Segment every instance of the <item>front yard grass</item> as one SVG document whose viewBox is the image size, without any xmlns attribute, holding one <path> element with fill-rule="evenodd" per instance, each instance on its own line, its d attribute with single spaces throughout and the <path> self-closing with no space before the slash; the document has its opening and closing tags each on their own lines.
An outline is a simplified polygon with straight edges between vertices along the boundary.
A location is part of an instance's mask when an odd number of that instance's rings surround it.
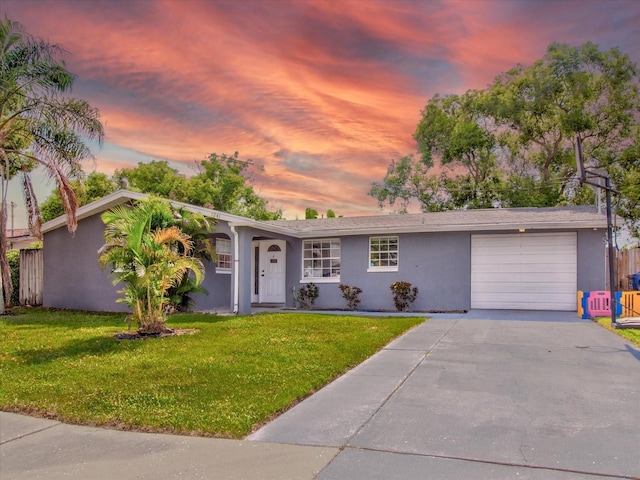
<svg viewBox="0 0 640 480">
<path fill-rule="evenodd" d="M 636 345 L 636 346 L 640 347 L 640 329 L 631 328 L 627 328 L 617 329 L 611 327 L 611 319 L 607 317 L 600 317 L 596 319 L 597 323 L 606 328 L 612 331 L 622 337 L 630 341 Z"/>
<path fill-rule="evenodd" d="M 373 354 L 395 337 L 424 320 L 416 317 L 377 318 L 296 313 L 284 313 L 229 317 L 201 314 L 172 315 L 168 321 L 171 328 L 199 330 L 195 334 L 156 339 L 118 341 L 113 334 L 127 330 L 123 314 L 98 314 L 34 309 L 17 311 L 17 315 L 0 317 L 0 410 L 31 414 L 79 424 L 108 426 L 114 428 L 240 438 L 257 426 L 311 393 Z"/>
</svg>

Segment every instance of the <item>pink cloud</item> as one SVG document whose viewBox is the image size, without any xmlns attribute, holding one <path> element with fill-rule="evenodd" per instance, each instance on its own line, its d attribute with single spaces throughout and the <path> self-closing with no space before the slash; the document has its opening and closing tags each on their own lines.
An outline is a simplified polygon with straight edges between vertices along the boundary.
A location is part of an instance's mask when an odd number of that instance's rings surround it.
<svg viewBox="0 0 640 480">
<path fill-rule="evenodd" d="M 422 108 L 433 94 L 461 93 L 471 88 L 484 88 L 496 75 L 518 63 L 528 64 L 541 57 L 547 45 L 555 40 L 578 44 L 591 40 L 607 48 L 620 45 L 637 61 L 640 57 L 640 3 L 624 0 L 581 2 L 579 10 L 573 0 L 539 1 L 470 0 L 421 2 L 296 0 L 227 2 L 179 1 L 78 1 L 3 0 L 2 12 L 24 24 L 28 31 L 65 46 L 70 53 L 67 62 L 78 77 L 73 94 L 87 99 L 100 110 L 106 125 L 106 147 L 96 153 L 98 170 L 108 171 L 149 159 L 167 159 L 186 172 L 193 161 L 205 158 L 210 153 L 239 153 L 243 159 L 251 158 L 264 169 L 253 172 L 256 189 L 275 206 L 282 208 L 289 216 L 302 215 L 307 205 L 326 212 L 329 207 L 344 215 L 377 212 L 377 202 L 366 194 L 372 182 L 381 180 L 391 160 L 415 151 L 412 137 Z"/>
</svg>

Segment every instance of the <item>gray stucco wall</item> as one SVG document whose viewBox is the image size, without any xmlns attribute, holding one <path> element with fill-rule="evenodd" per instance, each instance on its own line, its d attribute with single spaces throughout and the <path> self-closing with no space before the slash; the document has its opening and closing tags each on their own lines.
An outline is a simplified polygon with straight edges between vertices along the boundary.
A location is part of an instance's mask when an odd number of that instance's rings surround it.
<svg viewBox="0 0 640 480">
<path fill-rule="evenodd" d="M 579 230 L 577 239 L 578 243 L 577 282 L 577 289 L 581 291 L 592 291 L 605 290 L 606 282 L 606 248 L 605 244 L 606 232 L 605 228 L 597 230 Z"/>
<path fill-rule="evenodd" d="M 412 310 L 463 310 L 469 308 L 470 296 L 470 235 L 466 233 L 434 233 L 432 234 L 409 234 L 399 235 L 399 267 L 397 272 L 368 272 L 368 248 L 369 236 L 344 237 L 341 241 L 341 273 L 340 282 L 332 283 L 316 283 L 319 288 L 319 296 L 316 302 L 317 308 L 346 308 L 346 302 L 342 297 L 338 285 L 342 283 L 359 287 L 363 290 L 359 310 L 395 310 L 390 284 L 398 280 L 407 281 L 420 290 L 417 299 L 412 305 Z M 294 287 L 298 288 L 307 282 L 301 282 L 301 240 L 291 251 L 291 257 L 288 261 L 288 278 L 294 279 L 288 285 L 289 292 Z"/>
<path fill-rule="evenodd" d="M 395 310 L 390 285 L 397 280 L 407 281 L 419 288 L 419 295 L 411 310 L 436 311 L 469 310 L 470 306 L 471 286 L 471 232 L 455 232 L 451 233 L 399 234 L 399 267 L 397 272 L 367 272 L 369 235 L 342 237 L 341 242 L 341 277 L 339 282 L 317 283 L 320 294 L 315 306 L 326 309 L 347 308 L 338 286 L 340 282 L 363 289 L 359 310 Z M 44 280 L 43 305 L 47 307 L 96 311 L 127 311 L 126 305 L 116 302 L 118 288 L 113 286 L 108 272 L 102 271 L 98 263 L 97 251 L 103 244 L 104 227 L 98 214 L 80 221 L 75 236 L 62 227 L 44 235 Z M 286 306 L 294 306 L 293 291 L 306 283 L 302 279 L 302 239 L 270 234 L 251 228 L 239 228 L 239 313 L 251 312 L 251 272 L 252 241 L 267 238 L 284 239 L 287 243 L 286 286 Z M 584 291 L 604 289 L 606 270 L 605 263 L 604 230 L 579 230 L 578 238 L 577 288 Z M 203 285 L 211 294 L 195 296 L 197 310 L 233 309 L 233 274 L 215 272 L 215 265 L 205 261 L 206 275 Z M 216 226 L 215 235 L 224 234 L 233 241 L 234 237 L 226 223 L 221 221 Z"/>
<path fill-rule="evenodd" d="M 209 293 L 208 295 L 200 294 L 194 295 L 194 299 L 195 303 L 194 310 L 200 311 L 215 310 L 231 310 L 233 306 L 233 296 L 232 285 L 233 279 L 232 274 L 227 272 L 221 273 L 216 272 L 216 267 L 214 262 L 204 261 L 205 269 L 205 278 L 202 285 Z M 227 222 L 221 221 L 217 221 L 213 235 L 215 243 L 215 237 L 221 237 L 230 240 L 233 246 L 233 237 Z"/>
<path fill-rule="evenodd" d="M 448 233 L 410 234 L 399 235 L 399 267 L 397 272 L 367 272 L 369 236 L 342 237 L 341 242 L 341 277 L 339 283 L 316 283 L 320 293 L 315 305 L 322 309 L 346 308 L 346 302 L 342 297 L 338 285 L 342 283 L 362 288 L 360 310 L 395 310 L 390 284 L 398 280 L 407 281 L 420 290 L 417 298 L 410 310 L 439 311 L 468 310 L 471 304 L 471 232 Z M 605 275 L 605 251 L 603 243 L 604 230 L 579 230 L 577 234 L 578 247 L 577 254 L 577 288 L 584 291 L 604 289 Z M 302 240 L 292 240 L 287 261 L 287 305 L 293 305 L 292 288 L 298 288 L 308 282 L 301 282 Z M 506 233 L 486 231 L 477 233 Z"/>
<path fill-rule="evenodd" d="M 43 307 L 97 311 L 128 311 L 127 305 L 115 302 L 118 297 L 117 288 L 113 286 L 108 272 L 102 270 L 99 264 L 97 251 L 104 243 L 104 225 L 99 216 L 96 215 L 79 221 L 78 228 L 73 236 L 65 227 L 44 234 L 43 265 Z"/>
<path fill-rule="evenodd" d="M 123 312 L 129 312 L 128 307 L 122 303 L 116 303 L 119 287 L 113 285 L 108 269 L 103 272 L 99 264 L 97 251 L 104 243 L 104 226 L 98 214 L 79 221 L 75 235 L 71 235 L 65 228 L 59 228 L 44 235 L 43 262 L 44 266 L 43 281 L 43 307 L 77 310 Z M 205 261 L 205 279 L 202 285 L 209 291 L 209 295 L 195 295 L 195 310 L 230 309 L 232 305 L 231 274 L 215 273 L 215 264 Z M 228 226 L 222 221 L 215 227 L 221 232 L 229 232 Z"/>
</svg>

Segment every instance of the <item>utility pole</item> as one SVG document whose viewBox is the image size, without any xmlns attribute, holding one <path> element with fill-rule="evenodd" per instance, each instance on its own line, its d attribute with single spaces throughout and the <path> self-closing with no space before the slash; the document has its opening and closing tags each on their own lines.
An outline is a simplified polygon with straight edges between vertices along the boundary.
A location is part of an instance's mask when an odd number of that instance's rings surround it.
<svg viewBox="0 0 640 480">
<path fill-rule="evenodd" d="M 11 235 L 13 238 L 14 234 L 14 210 L 17 205 L 15 202 L 11 201 L 10 205 L 11 207 Z"/>
</svg>

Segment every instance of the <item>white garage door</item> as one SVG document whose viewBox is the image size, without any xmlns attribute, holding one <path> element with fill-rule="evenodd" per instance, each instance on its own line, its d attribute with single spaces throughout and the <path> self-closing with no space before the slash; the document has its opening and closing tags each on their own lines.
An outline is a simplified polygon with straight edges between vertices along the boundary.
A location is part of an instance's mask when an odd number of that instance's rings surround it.
<svg viewBox="0 0 640 480">
<path fill-rule="evenodd" d="M 576 233 L 536 234 L 525 233 L 521 234 L 472 235 L 471 276 L 471 307 L 481 309 L 520 309 L 543 310 L 576 310 L 577 266 L 577 237 Z"/>
</svg>

